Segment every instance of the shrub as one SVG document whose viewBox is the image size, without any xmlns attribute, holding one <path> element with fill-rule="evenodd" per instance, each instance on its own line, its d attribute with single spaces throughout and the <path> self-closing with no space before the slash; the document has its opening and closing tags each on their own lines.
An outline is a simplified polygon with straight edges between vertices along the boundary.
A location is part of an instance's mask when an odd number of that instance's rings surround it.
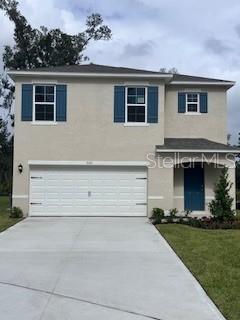
<svg viewBox="0 0 240 320">
<path fill-rule="evenodd" d="M 236 210 L 235 215 L 235 220 L 236 220 L 240 221 L 240 210 Z"/>
<path fill-rule="evenodd" d="M 233 220 L 234 218 L 234 212 L 232 209 L 233 200 L 234 200 L 229 194 L 230 188 L 231 190 L 232 185 L 229 181 L 228 168 L 224 167 L 219 178 L 219 180 L 215 186 L 215 199 L 210 202 L 209 205 L 209 209 L 212 215 L 216 220 L 221 222 L 226 221 Z"/>
<path fill-rule="evenodd" d="M 186 210 L 184 211 L 184 215 L 187 219 L 189 216 L 192 212 L 191 210 Z"/>
<path fill-rule="evenodd" d="M 176 208 L 172 208 L 174 209 L 170 209 L 169 212 L 169 216 L 173 218 L 177 217 L 178 211 Z"/>
<path fill-rule="evenodd" d="M 183 220 L 179 221 L 179 223 L 187 225 L 198 228 L 207 229 L 213 229 L 211 230 L 218 229 L 240 229 L 240 221 L 238 220 L 220 221 L 210 217 L 204 217 L 200 219 L 196 218 L 190 218 L 187 220 Z"/>
<path fill-rule="evenodd" d="M 22 210 L 18 207 L 13 207 L 11 210 L 10 217 L 13 218 L 22 218 L 23 216 L 23 214 Z"/>
<path fill-rule="evenodd" d="M 175 208 L 171 209 L 168 211 L 168 217 L 166 217 L 168 223 L 169 222 L 173 222 L 175 218 L 176 219 L 177 218 L 178 210 Z"/>
<path fill-rule="evenodd" d="M 155 226 L 155 224 L 159 224 L 161 223 L 163 218 L 164 218 L 164 210 L 160 208 L 153 208 L 152 213 L 152 215 L 150 219 Z"/>
</svg>

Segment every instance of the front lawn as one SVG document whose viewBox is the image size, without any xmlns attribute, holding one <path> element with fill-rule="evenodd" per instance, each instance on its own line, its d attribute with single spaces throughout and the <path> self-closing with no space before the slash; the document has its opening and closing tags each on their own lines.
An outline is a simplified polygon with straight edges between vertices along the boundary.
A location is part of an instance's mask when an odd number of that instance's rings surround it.
<svg viewBox="0 0 240 320">
<path fill-rule="evenodd" d="M 188 226 L 173 224 L 163 224 L 156 226 L 159 231 L 193 274 L 199 281 L 208 294 L 228 320 L 240 320 L 240 230 L 206 230 L 194 228 Z"/>
<path fill-rule="evenodd" d="M 15 218 L 11 218 L 9 217 L 10 213 L 9 208 L 9 198 L 7 197 L 2 197 L 1 195 L 0 200 L 0 232 L 1 232 L 13 225 L 22 220 L 23 219 Z"/>
</svg>

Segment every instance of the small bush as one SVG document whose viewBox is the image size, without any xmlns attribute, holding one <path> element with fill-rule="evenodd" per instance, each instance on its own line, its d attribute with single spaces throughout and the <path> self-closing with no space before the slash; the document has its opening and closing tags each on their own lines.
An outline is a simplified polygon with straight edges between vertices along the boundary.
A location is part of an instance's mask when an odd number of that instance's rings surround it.
<svg viewBox="0 0 240 320">
<path fill-rule="evenodd" d="M 13 218 L 22 218 L 23 216 L 23 214 L 22 210 L 18 207 L 13 207 L 11 210 L 10 217 Z"/>
<path fill-rule="evenodd" d="M 159 224 L 161 223 L 163 218 L 164 218 L 164 210 L 160 208 L 153 208 L 152 213 L 152 215 L 150 219 L 155 226 L 155 224 Z"/>
<path fill-rule="evenodd" d="M 191 210 L 186 210 L 184 211 L 184 215 L 187 219 L 189 217 L 192 212 Z"/>
<path fill-rule="evenodd" d="M 183 220 L 179 221 L 179 223 L 187 225 L 198 228 L 207 229 L 212 229 L 210 230 L 219 229 L 240 229 L 240 220 L 230 220 L 220 221 L 217 219 L 210 217 L 204 217 L 200 219 L 196 218 L 190 218 L 187 220 Z"/>
<path fill-rule="evenodd" d="M 174 222 L 175 219 L 178 218 L 177 215 L 178 214 L 178 210 L 175 208 L 171 209 L 168 211 L 168 216 L 166 218 L 167 221 L 166 222 L 170 223 Z"/>
<path fill-rule="evenodd" d="M 169 211 L 169 216 L 173 218 L 176 218 L 178 213 L 178 210 L 175 208 L 171 209 Z"/>
<path fill-rule="evenodd" d="M 225 166 L 222 170 L 219 180 L 215 186 L 215 199 L 210 202 L 209 204 L 209 208 L 210 212 L 214 218 L 220 222 L 229 221 L 234 220 L 234 212 L 232 208 L 232 205 L 234 200 L 230 195 L 229 193 L 232 186 L 232 184 L 229 180 L 228 170 Z"/>
</svg>

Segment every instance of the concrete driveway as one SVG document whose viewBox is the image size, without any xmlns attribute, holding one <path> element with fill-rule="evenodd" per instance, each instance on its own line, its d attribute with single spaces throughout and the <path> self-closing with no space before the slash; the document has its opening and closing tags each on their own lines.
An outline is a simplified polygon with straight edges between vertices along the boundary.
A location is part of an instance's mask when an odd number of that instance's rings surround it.
<svg viewBox="0 0 240 320">
<path fill-rule="evenodd" d="M 0 235 L 0 318 L 6 320 L 20 319 L 29 320 L 77 320 L 81 319 L 88 320 L 104 319 L 119 320 L 143 320 L 150 319 L 173 320 L 217 320 L 224 319 L 198 283 L 184 266 L 153 226 L 144 218 L 28 218 Z"/>
</svg>

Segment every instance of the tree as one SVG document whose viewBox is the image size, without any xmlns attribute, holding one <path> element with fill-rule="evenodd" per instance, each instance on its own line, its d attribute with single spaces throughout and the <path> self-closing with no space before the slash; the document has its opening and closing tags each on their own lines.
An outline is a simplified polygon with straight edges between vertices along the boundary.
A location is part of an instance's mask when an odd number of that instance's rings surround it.
<svg viewBox="0 0 240 320">
<path fill-rule="evenodd" d="M 10 20 L 14 25 L 14 44 L 12 47 L 8 45 L 5 46 L 3 55 L 4 69 L 27 69 L 65 65 L 79 64 L 84 60 L 88 59 L 83 53 L 90 41 L 107 40 L 111 39 L 111 31 L 108 26 L 103 24 L 103 19 L 100 14 L 95 13 L 87 17 L 85 30 L 75 35 L 70 35 L 62 31 L 58 28 L 50 30 L 43 26 L 38 29 L 32 27 L 18 9 L 18 2 L 15 0 L 0 0 L 0 9 L 4 11 Z M 0 119 L 0 192 L 10 192 L 11 188 L 12 164 L 12 147 L 13 139 L 8 135 L 6 123 Z M 14 84 L 4 71 L 0 81 L 0 107 L 8 110 L 8 114 L 13 120 L 13 116 L 11 112 L 11 108 L 13 104 L 15 88 Z"/>
<path fill-rule="evenodd" d="M 13 47 L 6 45 L 4 49 L 3 57 L 4 67 L 11 69 L 29 69 L 43 67 L 78 64 L 87 59 L 88 59 L 83 53 L 90 41 L 107 40 L 111 39 L 111 31 L 108 26 L 103 24 L 103 19 L 100 14 L 95 13 L 87 17 L 85 30 L 75 35 L 69 35 L 57 28 L 57 29 L 48 30 L 46 27 L 42 26 L 38 29 L 32 28 L 25 17 L 21 13 L 18 8 L 18 2 L 15 0 L 0 0 L 0 7 L 14 24 L 14 39 L 15 43 Z M 5 97 L 3 93 L 5 90 L 9 91 L 9 84 L 2 80 L 2 89 L 0 93 L 4 101 L 1 105 L 8 109 L 11 107 L 13 99 L 13 93 Z M 14 86 L 10 90 L 10 91 L 14 93 Z"/>
<path fill-rule="evenodd" d="M 6 73 L 3 73 L 0 79 L 0 107 L 1 107 L 8 110 L 8 112 L 7 116 L 10 116 L 12 120 L 13 120 L 11 112 L 12 103 L 14 99 L 15 87 L 11 80 L 8 77 Z"/>
<path fill-rule="evenodd" d="M 159 71 L 161 73 L 178 74 L 178 70 L 174 67 L 173 67 L 167 70 L 167 68 L 160 68 Z"/>
<path fill-rule="evenodd" d="M 229 132 L 227 135 L 227 144 L 230 145 L 231 145 L 231 135 Z"/>
<path fill-rule="evenodd" d="M 0 120 L 0 194 L 3 193 L 10 193 L 11 191 L 11 187 L 12 165 L 12 152 L 13 138 L 11 138 L 9 133 L 7 129 L 7 123 L 1 119 Z"/>
<path fill-rule="evenodd" d="M 216 220 L 222 221 L 229 220 L 233 219 L 234 215 L 234 210 L 233 212 L 232 205 L 234 200 L 229 194 L 232 184 L 229 180 L 229 176 L 227 167 L 224 167 L 221 172 L 219 179 L 220 180 L 216 183 L 214 192 L 215 194 L 215 199 L 210 202 L 209 204 L 209 208 L 211 213 Z"/>
</svg>

